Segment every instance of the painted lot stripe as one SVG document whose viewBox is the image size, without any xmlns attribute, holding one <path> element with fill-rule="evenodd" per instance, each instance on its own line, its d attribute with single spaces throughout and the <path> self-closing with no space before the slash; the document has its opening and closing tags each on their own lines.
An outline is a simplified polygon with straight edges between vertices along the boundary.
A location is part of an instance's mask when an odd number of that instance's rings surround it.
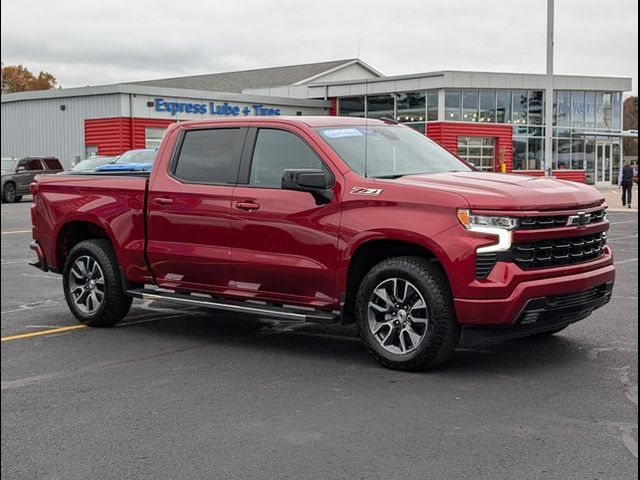
<svg viewBox="0 0 640 480">
<path fill-rule="evenodd" d="M 615 265 L 626 264 L 626 263 L 637 262 L 638 260 L 638 258 L 629 258 L 631 259 L 622 260 L 614 262 Z"/>
<path fill-rule="evenodd" d="M 4 231 L 0 232 L 2 235 L 19 234 L 30 233 L 33 231 L 30 229 L 28 230 L 22 230 L 8 231 Z"/>
<path fill-rule="evenodd" d="M 71 326 L 61 327 L 52 329 L 42 330 L 34 332 L 20 334 L 2 337 L 1 342 L 11 341 L 16 340 L 30 338 L 40 336 L 48 335 L 87 328 L 87 325 L 73 325 Z"/>
</svg>

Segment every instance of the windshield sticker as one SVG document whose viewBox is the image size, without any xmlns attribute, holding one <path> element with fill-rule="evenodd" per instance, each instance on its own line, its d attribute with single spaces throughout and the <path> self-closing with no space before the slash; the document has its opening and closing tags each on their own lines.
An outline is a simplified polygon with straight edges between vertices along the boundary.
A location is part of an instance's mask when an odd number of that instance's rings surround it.
<svg viewBox="0 0 640 480">
<path fill-rule="evenodd" d="M 363 132 L 356 128 L 340 128 L 342 129 L 337 129 L 323 130 L 322 133 L 326 138 L 332 139 L 352 137 L 359 137 L 363 136 Z"/>
</svg>

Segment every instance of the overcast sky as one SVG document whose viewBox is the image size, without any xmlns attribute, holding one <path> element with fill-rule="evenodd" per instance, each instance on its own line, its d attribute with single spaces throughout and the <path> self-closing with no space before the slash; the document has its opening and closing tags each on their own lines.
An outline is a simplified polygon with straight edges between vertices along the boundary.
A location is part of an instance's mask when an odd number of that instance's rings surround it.
<svg viewBox="0 0 640 480">
<path fill-rule="evenodd" d="M 183 1 L 147 0 L 2 0 L 1 24 L 2 60 L 5 64 L 22 64 L 35 71 L 45 70 L 54 74 L 63 87 L 91 85 L 351 58 L 358 56 L 384 74 L 391 75 L 449 69 L 543 73 L 545 68 L 546 0 L 418 0 L 414 1 L 340 0 L 299 1 L 293 0 L 191 0 Z M 555 67 L 557 73 L 633 77 L 635 95 L 638 90 L 638 0 L 556 0 L 556 48 Z"/>
</svg>

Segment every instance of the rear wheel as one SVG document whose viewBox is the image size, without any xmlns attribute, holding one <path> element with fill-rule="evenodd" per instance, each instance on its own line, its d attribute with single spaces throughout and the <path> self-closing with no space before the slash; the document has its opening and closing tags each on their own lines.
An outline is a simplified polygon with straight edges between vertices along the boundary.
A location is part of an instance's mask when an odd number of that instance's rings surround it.
<svg viewBox="0 0 640 480">
<path fill-rule="evenodd" d="M 66 302 L 74 315 L 79 321 L 89 326 L 99 327 L 112 326 L 126 316 L 132 303 L 132 298 L 125 294 L 122 286 L 115 254 L 109 241 L 102 239 L 79 242 L 69 253 L 63 273 L 63 285 Z"/>
<path fill-rule="evenodd" d="M 453 352 L 459 340 L 460 328 L 455 317 L 451 292 L 445 275 L 440 266 L 422 258 L 416 257 L 399 257 L 383 261 L 374 267 L 365 277 L 360 286 L 356 302 L 356 316 L 361 337 L 373 357 L 386 367 L 403 370 L 422 370 L 436 366 L 446 361 Z"/>
<path fill-rule="evenodd" d="M 2 197 L 3 202 L 8 203 L 12 203 L 16 201 L 17 200 L 16 189 L 16 185 L 10 182 L 5 184 Z"/>
</svg>

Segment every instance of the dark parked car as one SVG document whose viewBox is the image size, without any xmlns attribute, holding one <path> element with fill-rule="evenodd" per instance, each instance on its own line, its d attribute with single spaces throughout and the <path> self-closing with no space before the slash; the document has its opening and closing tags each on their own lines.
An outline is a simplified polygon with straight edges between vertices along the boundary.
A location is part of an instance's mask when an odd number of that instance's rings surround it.
<svg viewBox="0 0 640 480">
<path fill-rule="evenodd" d="M 2 192 L 2 203 L 13 203 L 21 200 L 22 196 L 29 193 L 29 185 L 33 181 L 35 176 L 39 174 L 57 173 L 64 170 L 59 160 L 53 157 L 25 157 L 21 158 L 1 158 L 1 170 L 2 170 L 0 191 Z"/>
<path fill-rule="evenodd" d="M 71 169 L 70 173 L 82 173 L 93 172 L 97 170 L 100 166 L 111 164 L 115 162 L 118 157 L 100 156 L 93 156 L 81 161 Z"/>
</svg>

